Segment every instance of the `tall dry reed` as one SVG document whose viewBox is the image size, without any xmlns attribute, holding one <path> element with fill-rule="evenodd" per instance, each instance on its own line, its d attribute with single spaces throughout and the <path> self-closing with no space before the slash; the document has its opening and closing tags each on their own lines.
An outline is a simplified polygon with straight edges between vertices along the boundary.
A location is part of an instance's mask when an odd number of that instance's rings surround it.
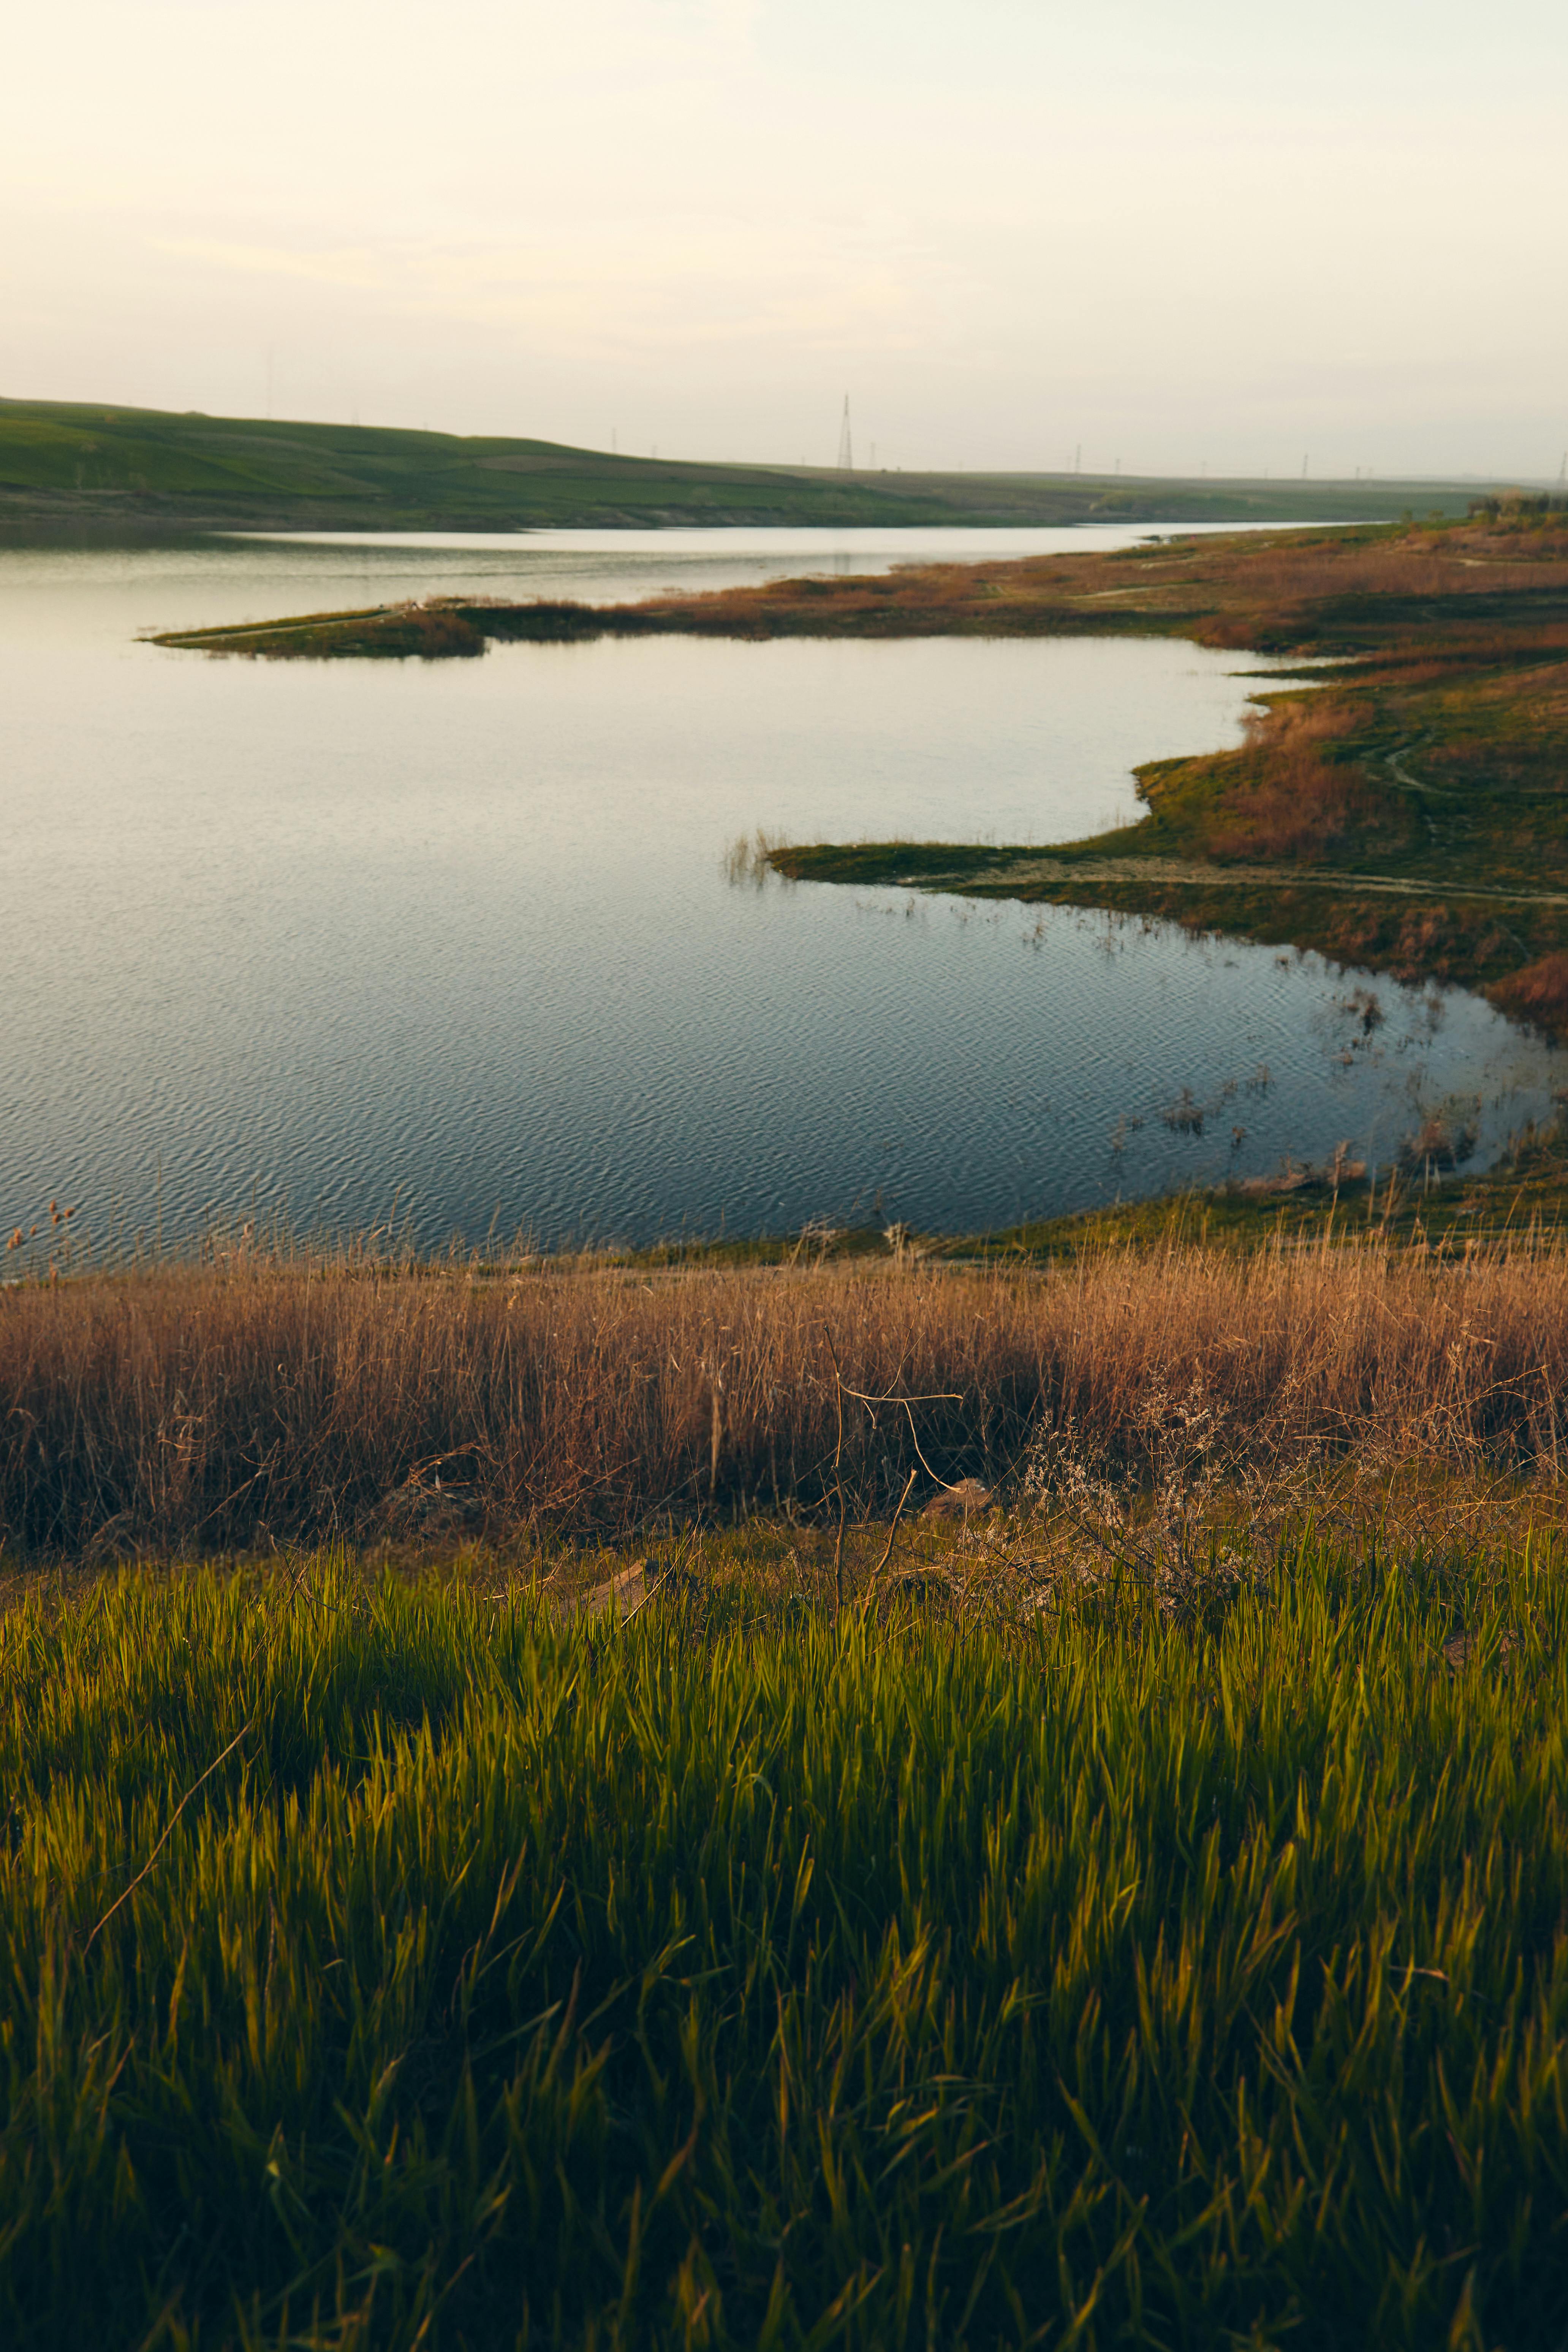
<svg viewBox="0 0 1568 2352">
<path fill-rule="evenodd" d="M 651 1274 L 588 1265 L 510 1276 L 254 1258 L 22 1286 L 0 1294 L 0 1531 L 13 1554 L 228 1547 L 419 1529 L 453 1518 L 496 1528 L 531 1518 L 565 1529 L 623 1531 L 660 1512 L 816 1511 L 845 1492 L 864 1514 L 889 1507 L 906 1480 L 1005 1482 L 1047 1433 L 1129 1478 L 1153 1477 L 1195 1428 L 1235 1462 L 1298 1460 L 1325 1451 L 1557 1466 L 1560 1393 L 1568 1356 L 1568 1252 L 1546 1246 L 1442 1261 L 1368 1245 L 1244 1257 L 1195 1249 L 1108 1257 L 1058 1274 L 984 1274 L 920 1265 Z"/>
</svg>

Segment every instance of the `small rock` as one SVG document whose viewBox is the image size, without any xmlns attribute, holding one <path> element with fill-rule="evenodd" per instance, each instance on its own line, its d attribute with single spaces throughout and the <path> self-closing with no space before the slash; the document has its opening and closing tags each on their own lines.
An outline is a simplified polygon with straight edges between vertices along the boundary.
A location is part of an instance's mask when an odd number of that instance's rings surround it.
<svg viewBox="0 0 1568 2352">
<path fill-rule="evenodd" d="M 1479 1649 L 1479 1636 L 1472 1633 L 1461 1633 L 1450 1638 L 1443 1646 L 1443 1654 L 1450 1668 L 1456 1673 L 1462 1670 Z M 1505 1663 L 1510 1653 L 1520 1645 L 1520 1636 L 1511 1630 L 1504 1633 L 1498 1645 L 1496 1655 L 1500 1664 Z"/>
<path fill-rule="evenodd" d="M 943 1488 L 931 1497 L 924 1507 L 922 1517 L 928 1519 L 965 1519 L 990 1507 L 993 1498 L 991 1491 L 976 1479 L 965 1478 L 951 1487 Z"/>
<path fill-rule="evenodd" d="M 605 1582 L 582 1594 L 563 1599 L 562 1612 L 569 1617 L 595 1618 L 611 1610 L 623 1619 L 639 1609 L 647 1597 L 647 1578 L 652 1564 L 645 1559 L 631 1565 Z"/>
</svg>

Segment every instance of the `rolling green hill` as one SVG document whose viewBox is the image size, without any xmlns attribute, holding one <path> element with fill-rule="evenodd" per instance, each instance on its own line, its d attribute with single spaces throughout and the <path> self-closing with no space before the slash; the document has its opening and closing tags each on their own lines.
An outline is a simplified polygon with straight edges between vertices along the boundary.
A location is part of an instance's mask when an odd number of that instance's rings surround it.
<svg viewBox="0 0 1568 2352">
<path fill-rule="evenodd" d="M 856 472 L 782 466 L 689 463 L 621 457 L 542 441 L 0 399 L 0 524 L 110 520 L 199 527 L 321 529 L 607 527 L 721 524 L 1053 524 L 1085 520 L 1172 521 L 1395 518 L 1405 510 L 1461 512 L 1476 487 L 1416 483 L 1191 481 L 1042 474 Z"/>
</svg>

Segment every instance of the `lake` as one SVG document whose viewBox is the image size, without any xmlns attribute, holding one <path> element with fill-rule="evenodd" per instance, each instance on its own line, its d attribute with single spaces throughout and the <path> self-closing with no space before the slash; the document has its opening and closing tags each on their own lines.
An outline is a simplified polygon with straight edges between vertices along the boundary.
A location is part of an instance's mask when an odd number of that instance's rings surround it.
<svg viewBox="0 0 1568 2352">
<path fill-rule="evenodd" d="M 757 827 L 798 840 L 889 835 L 1051 842 L 1133 815 L 1136 762 L 1233 743 L 1262 662 L 1159 640 L 718 643 L 671 639 L 502 648 L 451 666 L 226 663 L 146 646 L 136 633 L 457 590 L 605 599 L 811 571 L 1129 543 L 1132 531 L 734 531 L 0 547 L 0 647 L 7 922 L 0 938 L 0 1219 L 30 1223 L 52 1196 L 76 1202 L 91 1232 L 189 1236 L 256 1203 L 306 1230 L 405 1219 L 422 1244 L 526 1230 L 544 1243 L 773 1231 L 869 1214 L 957 1232 L 1327 1157 L 1340 1141 L 1378 1161 L 1444 1105 L 1473 1129 L 1480 1165 L 1568 1081 L 1568 1057 L 1510 1028 L 1478 998 L 1346 978 L 1319 961 L 1091 914 L 738 878 L 727 853 Z M 1384 1017 L 1369 1030 L 1357 990 L 1369 984 Z"/>
</svg>

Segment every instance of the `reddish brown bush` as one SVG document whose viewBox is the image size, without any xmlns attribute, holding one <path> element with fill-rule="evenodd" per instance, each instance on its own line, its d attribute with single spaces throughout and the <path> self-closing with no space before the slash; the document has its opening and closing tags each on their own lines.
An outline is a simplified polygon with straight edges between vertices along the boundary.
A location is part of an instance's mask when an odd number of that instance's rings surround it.
<svg viewBox="0 0 1568 2352">
<path fill-rule="evenodd" d="M 1349 841 L 1402 831 L 1404 814 L 1358 769 L 1326 759 L 1325 749 L 1342 738 L 1352 719 L 1342 704 L 1327 698 L 1286 702 L 1249 714 L 1246 723 L 1246 749 L 1237 762 L 1226 762 L 1219 772 L 1226 777 L 1205 844 L 1208 855 L 1218 862 L 1291 860 L 1301 864 L 1323 861 Z"/>
<path fill-rule="evenodd" d="M 1521 1018 L 1531 1021 L 1553 1034 L 1568 1034 L 1568 952 L 1550 952 L 1492 985 L 1486 992 L 1500 1008 Z"/>
</svg>

